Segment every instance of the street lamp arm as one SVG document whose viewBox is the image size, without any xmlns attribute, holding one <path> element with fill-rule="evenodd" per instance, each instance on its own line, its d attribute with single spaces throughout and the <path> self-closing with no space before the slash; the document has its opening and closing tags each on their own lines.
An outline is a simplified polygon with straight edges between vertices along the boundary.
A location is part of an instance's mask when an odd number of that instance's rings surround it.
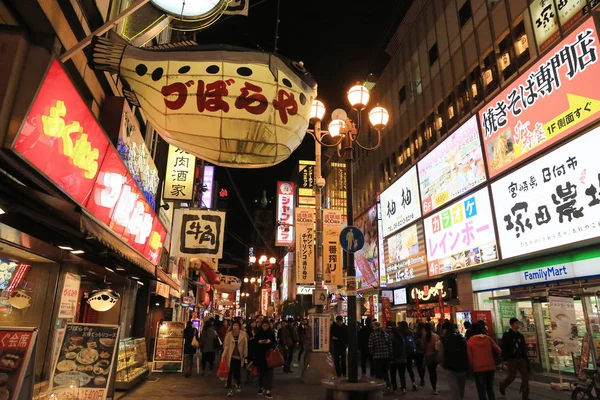
<svg viewBox="0 0 600 400">
<path fill-rule="evenodd" d="M 308 128 L 307 132 L 322 146 L 330 148 L 337 147 L 341 143 L 343 139 L 343 135 L 340 135 L 335 143 L 331 144 L 327 144 L 322 141 L 320 135 L 321 134 L 317 135 L 314 130 Z M 328 135 L 329 133 L 325 131 Z"/>
<path fill-rule="evenodd" d="M 377 129 L 377 142 L 375 146 L 371 147 L 365 146 L 361 144 L 358 140 L 358 136 L 354 141 L 354 144 L 355 142 L 357 146 L 366 151 L 373 151 L 379 148 L 381 144 L 381 133 L 380 129 Z"/>
</svg>

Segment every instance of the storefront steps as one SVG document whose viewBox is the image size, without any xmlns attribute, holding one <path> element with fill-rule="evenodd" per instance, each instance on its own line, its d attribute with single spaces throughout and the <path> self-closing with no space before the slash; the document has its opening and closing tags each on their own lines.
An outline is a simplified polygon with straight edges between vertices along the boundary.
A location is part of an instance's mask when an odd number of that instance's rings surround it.
<svg viewBox="0 0 600 400">
<path fill-rule="evenodd" d="M 195 399 L 218 400 L 229 399 L 226 395 L 225 383 L 215 376 L 203 377 L 193 374 L 190 378 L 186 378 L 180 373 L 157 373 L 149 376 L 148 380 L 126 392 L 117 392 L 114 400 L 191 400 Z M 303 384 L 300 379 L 300 368 L 295 368 L 293 374 L 285 375 L 280 368 L 275 372 L 273 386 L 273 395 L 275 399 L 290 400 L 318 400 L 325 399 L 325 389 L 320 386 Z M 411 392 L 410 387 L 406 396 L 387 391 L 384 395 L 384 399 L 402 400 L 407 399 L 415 400 L 452 399 L 452 394 L 448 386 L 448 373 L 438 366 L 438 386 L 439 396 L 431 397 L 431 385 L 426 375 L 426 387 L 418 387 L 418 392 Z M 531 391 L 530 398 L 534 400 L 565 400 L 570 399 L 570 392 L 559 392 L 550 390 L 550 384 L 536 381 L 532 381 L 530 385 Z M 517 378 L 506 391 L 506 396 L 501 396 L 498 391 L 498 382 L 505 377 L 505 372 L 499 372 L 496 376 L 496 400 L 519 400 L 521 397 L 518 391 L 521 381 Z M 240 393 L 234 393 L 234 399 L 256 399 L 263 398 L 257 396 L 256 377 L 254 383 L 244 384 Z M 464 400 L 477 400 L 477 393 L 474 381 L 470 377 L 467 381 Z M 409 387 L 411 380 L 407 376 Z M 533 376 L 536 380 L 539 375 Z"/>
</svg>

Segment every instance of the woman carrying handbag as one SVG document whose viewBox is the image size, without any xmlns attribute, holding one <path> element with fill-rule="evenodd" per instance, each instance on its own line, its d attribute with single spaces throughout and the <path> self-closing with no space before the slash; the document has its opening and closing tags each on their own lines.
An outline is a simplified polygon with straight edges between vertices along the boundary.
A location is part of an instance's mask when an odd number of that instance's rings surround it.
<svg viewBox="0 0 600 400">
<path fill-rule="evenodd" d="M 240 392 L 241 378 L 241 371 L 244 360 L 248 357 L 248 338 L 246 332 L 242 331 L 240 322 L 235 321 L 232 325 L 232 330 L 227 333 L 225 337 L 222 356 L 222 359 L 226 361 L 229 369 L 227 383 L 227 397 L 233 397 L 233 382 L 235 379 L 236 391 Z"/>
<path fill-rule="evenodd" d="M 276 349 L 276 341 L 274 331 L 271 329 L 269 321 L 263 320 L 259 329 L 256 335 L 256 340 L 257 342 L 254 362 L 258 369 L 259 379 L 259 387 L 258 394 L 260 395 L 264 394 L 265 398 L 272 398 L 273 372 L 273 368 L 270 367 L 267 359 L 270 354 L 270 350 Z"/>
<path fill-rule="evenodd" d="M 198 332 L 192 325 L 191 321 L 188 321 L 184 330 L 184 362 L 183 371 L 186 378 L 191 376 L 191 373 L 193 361 L 193 357 L 196 352 L 199 345 L 197 336 Z"/>
</svg>

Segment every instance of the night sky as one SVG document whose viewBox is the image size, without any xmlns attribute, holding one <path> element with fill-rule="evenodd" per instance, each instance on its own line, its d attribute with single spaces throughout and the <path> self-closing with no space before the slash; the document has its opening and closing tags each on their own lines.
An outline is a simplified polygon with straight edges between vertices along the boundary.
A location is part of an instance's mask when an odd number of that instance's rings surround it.
<svg viewBox="0 0 600 400">
<path fill-rule="evenodd" d="M 326 120 L 331 111 L 337 108 L 348 108 L 345 92 L 355 81 L 363 81 L 369 73 L 380 74 L 388 60 L 385 47 L 413 0 L 342 1 L 322 0 L 280 0 L 280 11 L 279 36 L 277 53 L 296 61 L 301 61 L 318 82 L 318 98 L 323 101 L 327 109 Z M 269 52 L 274 52 L 278 0 L 250 0 L 249 17 L 235 16 L 225 16 L 214 25 L 205 30 L 196 33 L 196 41 L 200 44 L 229 44 Z M 229 170 L 250 212 L 256 207 L 255 201 L 260 199 L 263 189 L 267 190 L 268 199 L 274 198 L 277 180 L 289 180 L 297 167 L 298 159 L 314 159 L 314 139 L 307 134 L 303 142 L 290 158 L 274 167 L 263 169 L 233 169 Z M 227 188 L 229 195 L 227 221 L 227 230 L 240 238 L 248 245 L 256 245 L 250 241 L 254 230 L 240 203 L 224 168 L 217 167 L 217 177 L 220 187 Z M 226 232 L 225 252 L 229 253 L 223 261 L 239 264 L 240 259 L 247 259 L 247 249 Z"/>
</svg>

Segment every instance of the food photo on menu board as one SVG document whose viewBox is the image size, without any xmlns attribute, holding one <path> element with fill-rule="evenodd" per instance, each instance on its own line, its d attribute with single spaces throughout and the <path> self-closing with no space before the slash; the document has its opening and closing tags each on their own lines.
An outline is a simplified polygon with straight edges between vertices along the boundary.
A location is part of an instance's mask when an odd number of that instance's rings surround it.
<svg viewBox="0 0 600 400">
<path fill-rule="evenodd" d="M 163 322 L 158 326 L 157 337 L 155 344 L 154 361 L 154 371 L 165 371 L 174 372 L 182 370 L 183 354 L 183 336 L 184 324 L 181 322 Z"/>
<path fill-rule="evenodd" d="M 74 390 L 83 398 L 104 399 L 107 393 L 113 368 L 119 331 L 119 327 L 111 325 L 81 324 L 68 324 L 60 348 L 60 352 L 55 362 L 51 379 L 52 392 L 58 399 L 62 397 L 68 398 L 67 393 L 72 394 Z"/>
<path fill-rule="evenodd" d="M 32 362 L 31 358 L 32 350 L 34 346 L 36 337 L 36 331 L 18 328 L 14 329 L 0 329 L 0 400 L 19 400 L 25 398 L 27 391 L 23 388 L 24 384 L 24 379 L 27 372 L 28 364 Z"/>
<path fill-rule="evenodd" d="M 421 193 L 421 202 L 424 215 L 431 212 L 486 180 L 485 169 L 476 116 L 473 116 L 446 139 L 425 156 L 418 164 L 419 181 Z"/>
</svg>

